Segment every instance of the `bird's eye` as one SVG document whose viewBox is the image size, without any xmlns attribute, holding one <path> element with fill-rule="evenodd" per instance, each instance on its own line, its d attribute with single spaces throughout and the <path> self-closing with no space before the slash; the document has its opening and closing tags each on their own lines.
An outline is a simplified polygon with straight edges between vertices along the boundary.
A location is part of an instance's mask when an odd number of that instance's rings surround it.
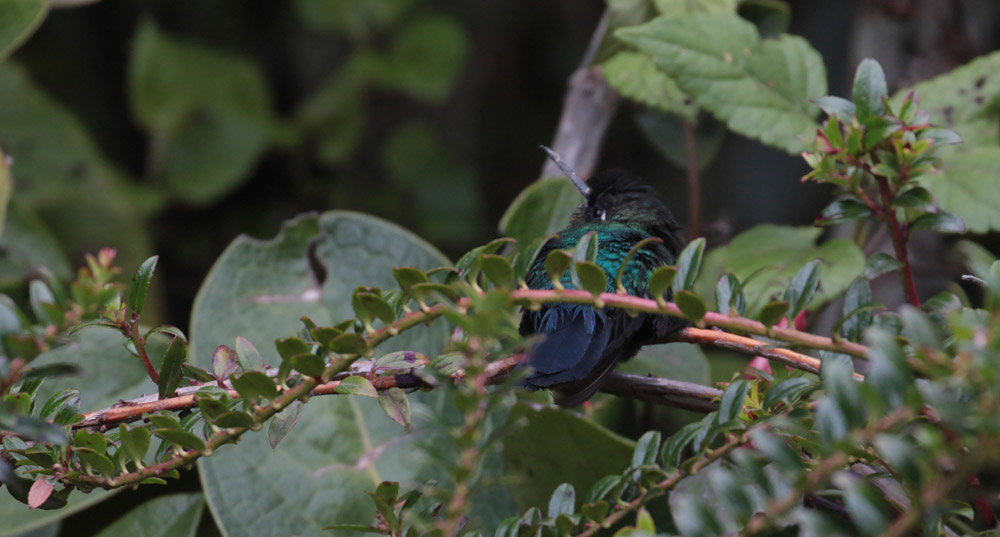
<svg viewBox="0 0 1000 537">
<path fill-rule="evenodd" d="M 605 210 L 599 207 L 594 207 L 590 208 L 590 213 L 591 217 L 595 220 L 602 220 L 602 221 L 606 220 L 607 215 Z"/>
</svg>

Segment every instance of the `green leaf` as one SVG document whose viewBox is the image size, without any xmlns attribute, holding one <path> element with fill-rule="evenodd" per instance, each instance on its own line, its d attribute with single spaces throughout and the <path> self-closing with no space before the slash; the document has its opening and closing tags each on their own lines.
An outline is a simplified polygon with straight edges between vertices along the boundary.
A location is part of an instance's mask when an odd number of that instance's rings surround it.
<svg viewBox="0 0 1000 537">
<path fill-rule="evenodd" d="M 868 280 L 874 279 L 888 272 L 895 271 L 901 268 L 903 264 L 890 255 L 885 253 L 875 253 L 866 262 L 864 270 L 864 278 Z"/>
<path fill-rule="evenodd" d="M 769 329 L 780 321 L 785 315 L 789 308 L 789 303 L 786 301 L 775 301 L 767 304 L 761 309 L 759 317 L 760 322 L 765 325 Z"/>
<path fill-rule="evenodd" d="M 360 334 L 352 333 L 345 333 L 334 338 L 330 343 L 330 350 L 340 354 L 362 354 L 368 351 L 368 345 L 366 341 Z"/>
<path fill-rule="evenodd" d="M 873 388 L 880 398 L 885 401 L 886 411 L 898 408 L 903 405 L 907 393 L 912 387 L 914 381 L 911 369 L 895 337 L 884 330 L 873 329 L 868 332 L 869 360 L 870 366 L 865 378 L 865 383 Z"/>
<path fill-rule="evenodd" d="M 150 442 L 151 434 L 148 428 L 141 426 L 137 426 L 129 427 L 123 424 L 120 428 L 120 437 L 124 451 L 137 465 L 141 465 L 142 461 L 150 446 Z"/>
<path fill-rule="evenodd" d="M 801 139 L 811 139 L 818 125 L 814 120 L 816 109 L 808 100 L 826 94 L 826 76 L 822 60 L 817 52 L 799 37 L 783 35 L 776 39 L 762 40 L 753 24 L 733 14 L 696 14 L 677 17 L 661 17 L 642 25 L 618 30 L 615 36 L 650 56 L 669 77 L 701 107 L 727 124 L 731 130 L 792 153 L 803 150 Z"/>
<path fill-rule="evenodd" d="M 608 83 L 626 97 L 663 112 L 676 113 L 692 123 L 696 120 L 697 110 L 692 101 L 677 85 L 671 78 L 659 70 L 651 58 L 645 54 L 629 51 L 624 51 L 616 54 L 602 64 L 602 71 Z"/>
<path fill-rule="evenodd" d="M 813 298 L 812 307 L 817 308 L 846 290 L 855 277 L 863 270 L 865 258 L 858 246 L 848 239 L 836 239 L 828 240 L 817 246 L 815 242 L 823 231 L 813 227 L 786 227 L 764 224 L 750 229 L 736 236 L 728 245 L 714 249 L 706 255 L 702 275 L 696 283 L 696 291 L 702 296 L 711 296 L 718 278 L 724 273 L 731 273 L 742 281 L 749 312 L 758 311 L 772 296 L 783 291 L 797 272 L 809 261 L 819 259 L 823 261 L 823 285 Z"/>
<path fill-rule="evenodd" d="M 337 393 L 359 395 L 369 397 L 379 397 L 379 393 L 368 379 L 360 376 L 352 375 L 341 380 L 334 390 Z"/>
<path fill-rule="evenodd" d="M 915 186 L 897 195 L 892 201 L 893 206 L 926 211 L 932 211 L 936 209 L 936 205 L 930 193 L 922 187 Z"/>
<path fill-rule="evenodd" d="M 542 248 L 554 235 L 543 235 L 520 249 L 514 263 L 514 275 L 518 283 L 526 286 L 525 279 Z"/>
<path fill-rule="evenodd" d="M 856 109 L 856 115 L 862 123 L 870 117 L 884 114 L 885 110 L 882 99 L 889 97 L 885 75 L 880 64 L 871 58 L 865 58 L 859 65 L 855 74 L 852 96 Z"/>
<path fill-rule="evenodd" d="M 801 398 L 805 393 L 813 389 L 816 384 L 813 380 L 803 377 L 794 377 L 782 381 L 776 384 L 767 390 L 763 403 L 764 408 L 773 410 L 778 403 L 790 404 L 795 402 Z"/>
<path fill-rule="evenodd" d="M 800 269 L 792 279 L 783 296 L 783 301 L 788 302 L 790 306 L 787 316 L 790 321 L 794 319 L 799 313 L 807 308 L 815 293 L 819 286 L 821 265 L 819 260 L 814 260 L 809 262 Z"/>
<path fill-rule="evenodd" d="M 608 281 L 607 276 L 602 268 L 595 263 L 587 261 L 575 263 L 575 271 L 578 278 L 583 289 L 596 296 L 606 291 L 608 286 Z"/>
<path fill-rule="evenodd" d="M 844 504 L 855 527 L 859 529 L 862 535 L 871 536 L 881 535 L 888 525 L 889 519 L 887 515 L 889 508 L 879 491 L 867 482 L 855 479 L 845 472 L 834 476 L 833 483 L 844 491 Z"/>
<path fill-rule="evenodd" d="M 480 265 L 485 276 L 496 285 L 502 287 L 509 287 L 513 281 L 514 273 L 513 267 L 507 259 L 498 255 L 488 254 L 480 257 Z"/>
<path fill-rule="evenodd" d="M 32 147 L 32 151 L 18 150 L 11 171 L 16 181 L 17 194 L 10 206 L 7 228 L 4 233 L 3 246 L 17 246 L 8 255 L 30 255 L 0 262 L 0 276 L 6 278 L 19 268 L 29 268 L 42 261 L 61 278 L 69 281 L 74 273 L 65 262 L 64 254 L 58 251 L 58 245 L 115 245 L 119 251 L 115 261 L 118 266 L 136 267 L 151 254 L 148 227 L 145 223 L 156 195 L 141 190 L 114 165 L 104 158 L 89 132 L 64 104 L 51 99 L 42 88 L 36 85 L 15 62 L 0 63 L 0 115 L 3 119 L 3 146 L 5 150 Z M 12 234 L 15 222 L 20 229 L 17 235 Z M 59 236 L 58 244 L 48 241 L 53 236 Z M 32 215 L 27 206 L 35 208 L 38 217 Z M 26 242 L 32 236 L 42 242 Z"/>
<path fill-rule="evenodd" d="M 852 198 L 844 198 L 835 200 L 823 209 L 815 221 L 815 225 L 832 225 L 868 217 L 871 216 L 871 211 L 868 206 Z"/>
<path fill-rule="evenodd" d="M 743 380 L 738 380 L 731 383 L 723 393 L 719 406 L 717 417 L 717 423 L 722 424 L 738 418 L 745 403 L 746 398 L 749 392 L 750 386 L 748 382 Z"/>
<path fill-rule="evenodd" d="M 216 48 L 167 36 L 148 20 L 140 25 L 131 48 L 128 73 L 129 95 L 134 116 L 140 125 L 150 130 L 152 136 L 163 149 L 163 161 L 152 172 L 175 196 L 187 202 L 202 204 L 215 200 L 237 187 L 249 177 L 251 169 L 273 139 L 283 134 L 272 111 L 267 86 L 260 68 L 247 59 Z"/>
<path fill-rule="evenodd" d="M 677 16 L 695 13 L 722 13 L 727 14 L 736 13 L 738 0 L 687 0 L 683 2 L 679 2 L 675 0 L 652 0 L 660 14 L 670 16 Z"/>
<path fill-rule="evenodd" d="M 950 152 L 946 157 L 947 167 L 934 174 L 922 175 L 919 182 L 928 189 L 942 209 L 960 215 L 970 231 L 977 233 L 1000 230 L 1000 189 L 994 188 L 994 179 L 1000 175 L 1000 146 L 964 148 L 960 151 Z"/>
<path fill-rule="evenodd" d="M 48 4 L 42 0 L 0 0 L 0 61 L 4 60 L 27 40 L 41 24 L 45 18 L 48 11 Z"/>
<path fill-rule="evenodd" d="M 237 336 L 235 340 L 235 349 L 239 363 L 244 371 L 250 371 L 256 368 L 261 368 L 265 367 L 261 354 L 253 344 L 243 336 Z"/>
<path fill-rule="evenodd" d="M 375 494 L 383 499 L 390 504 L 394 504 L 399 492 L 399 482 L 392 482 L 384 481 L 379 483 L 376 489 Z"/>
<path fill-rule="evenodd" d="M 637 441 L 635 449 L 632 454 L 631 467 L 636 468 L 642 466 L 654 464 L 659 454 L 661 437 L 659 431 L 648 431 Z"/>
<path fill-rule="evenodd" d="M 466 37 L 459 22 L 452 17 L 441 13 L 430 13 L 410 18 L 396 33 L 388 51 L 382 56 L 373 57 L 370 75 L 379 86 L 385 89 L 403 92 L 412 97 L 433 104 L 439 104 L 448 96 L 465 62 L 468 46 Z"/>
<path fill-rule="evenodd" d="M 702 298 L 696 294 L 690 291 L 677 291 L 674 295 L 674 300 L 678 307 L 686 318 L 696 323 L 700 322 L 704 317 L 707 312 L 707 306 Z"/>
<path fill-rule="evenodd" d="M 363 304 L 364 310 L 380 320 L 387 325 L 392 323 L 395 319 L 395 312 L 385 299 L 375 294 L 366 292 L 364 293 L 356 293 L 356 298 Z"/>
<path fill-rule="evenodd" d="M 663 266 L 656 269 L 651 275 L 648 283 L 651 295 L 658 300 L 663 299 L 665 295 L 670 288 L 678 273 L 677 267 L 673 266 Z"/>
<path fill-rule="evenodd" d="M 392 269 L 392 271 L 394 277 L 401 289 L 406 289 L 416 284 L 422 283 L 426 283 L 429 281 L 425 272 L 419 269 L 412 267 L 396 267 Z"/>
<path fill-rule="evenodd" d="M 95 537 L 195 537 L 204 507 L 204 499 L 202 493 L 176 493 L 149 500 L 124 514 L 117 517 Z"/>
<path fill-rule="evenodd" d="M 127 299 L 127 303 L 131 311 L 136 314 L 140 314 L 144 306 L 151 278 L 155 270 L 159 255 L 154 255 L 146 260 L 139 268 L 133 278 L 129 287 Z"/>
<path fill-rule="evenodd" d="M 790 447 L 784 440 L 780 439 L 772 434 L 762 430 L 757 429 L 752 432 L 752 437 L 754 446 L 772 461 L 774 461 L 779 467 L 787 472 L 799 472 L 803 466 L 802 460 L 797 452 Z M 801 381 L 806 379 L 788 379 Z"/>
<path fill-rule="evenodd" d="M 308 345 L 301 339 L 294 337 L 287 337 L 275 341 L 275 346 L 278 353 L 283 360 L 287 360 L 296 355 L 309 353 L 310 349 Z"/>
<path fill-rule="evenodd" d="M 268 432 L 268 440 L 272 449 L 278 445 L 298 422 L 302 415 L 303 405 L 301 401 L 296 401 L 274 416 L 269 425 Z"/>
<path fill-rule="evenodd" d="M 912 231 L 924 229 L 928 229 L 944 233 L 963 233 L 967 231 L 966 225 L 963 219 L 957 215 L 953 213 L 945 211 L 941 211 L 937 213 L 930 213 L 921 215 L 911 222 L 910 227 Z"/>
<path fill-rule="evenodd" d="M 872 116 L 862 123 L 865 129 L 863 138 L 862 149 L 866 151 L 870 151 L 877 145 L 890 138 L 892 134 L 902 129 L 902 124 L 897 120 L 893 118 L 880 116 Z M 895 167 L 885 163 L 881 163 L 872 168 L 872 172 L 877 175 L 893 178 L 897 177 L 899 173 Z"/>
<path fill-rule="evenodd" d="M 182 367 L 187 357 L 187 343 L 181 338 L 174 337 L 164 354 L 163 362 L 159 370 L 159 375 L 158 392 L 161 398 L 165 397 L 173 393 L 180 385 L 184 377 Z"/>
<path fill-rule="evenodd" d="M 872 306 L 872 295 L 870 286 L 866 277 L 858 277 L 852 284 L 846 294 L 844 303 L 842 324 L 840 328 L 841 335 L 850 341 L 859 342 L 863 337 L 865 332 L 873 320 L 873 313 L 867 307 Z"/>
<path fill-rule="evenodd" d="M 115 470 L 115 466 L 107 456 L 92 452 L 86 449 L 75 450 L 75 454 L 78 455 L 85 465 L 88 466 L 100 474 L 107 477 L 112 477 L 116 474 Z"/>
<path fill-rule="evenodd" d="M 977 146 L 983 143 L 994 146 L 998 143 L 994 135 L 985 139 L 970 136 L 971 132 L 965 127 L 971 127 L 978 121 L 992 116 L 995 112 L 994 106 L 995 100 L 1000 93 L 1000 80 L 995 76 L 1000 66 L 1000 51 L 977 57 L 967 64 L 935 78 L 918 83 L 911 88 L 903 88 L 894 95 L 892 101 L 894 108 L 898 109 L 908 93 L 913 91 L 919 94 L 921 109 L 930 114 L 930 123 L 938 127 L 955 128 L 965 139 L 967 145 Z"/>
<path fill-rule="evenodd" d="M 255 401 L 258 397 L 262 397 L 268 401 L 275 399 L 278 395 L 278 391 L 274 379 L 268 377 L 265 373 L 258 371 L 247 371 L 243 373 L 229 378 L 235 390 L 245 399 L 249 401 Z"/>
<path fill-rule="evenodd" d="M 576 490 L 589 490 L 602 478 L 611 474 L 620 475 L 623 468 L 627 467 L 634 448 L 631 442 L 576 413 L 549 406 L 536 407 L 524 402 L 517 402 L 507 418 L 507 424 L 518 424 L 517 427 L 505 427 L 503 438 L 504 477 L 515 500 L 522 509 L 535 505 L 547 505 L 554 490 L 563 483 L 568 483 Z M 533 478 L 529 480 L 522 478 L 529 475 Z"/>
<path fill-rule="evenodd" d="M 677 290 L 692 290 L 696 279 L 700 272 L 705 244 L 705 238 L 698 238 L 688 244 L 678 256 L 677 269 L 677 279 L 678 283 Z"/>
<path fill-rule="evenodd" d="M 926 139 L 933 140 L 935 146 L 938 147 L 948 145 L 960 144 L 964 141 L 959 133 L 953 130 L 941 128 L 927 128 L 918 132 L 918 139 L 922 140 Z"/>
<path fill-rule="evenodd" d="M 554 285 L 558 286 L 563 274 L 571 267 L 573 260 L 572 256 L 567 252 L 563 250 L 552 250 L 546 258 L 545 265 L 546 272 Z"/>
<path fill-rule="evenodd" d="M 153 431 L 155 435 L 160 437 L 167 441 L 180 446 L 183 448 L 199 451 L 205 450 L 204 441 L 193 433 L 180 429 L 166 429 L 160 428 Z"/>
<path fill-rule="evenodd" d="M 244 412 L 234 411 L 230 411 L 217 415 L 212 421 L 213 424 L 221 428 L 251 428 L 254 424 L 254 420 L 250 415 Z"/>
<path fill-rule="evenodd" d="M 229 454 L 200 459 L 198 465 L 216 524 L 228 535 L 321 535 L 324 527 L 338 523 L 369 524 L 375 517 L 369 498 L 349 491 L 373 490 L 378 481 L 372 478 L 372 472 L 404 482 L 422 482 L 424 475 L 439 470 L 416 445 L 418 438 L 385 417 L 382 408 L 365 397 L 313 397 L 301 412 L 296 431 L 281 438 L 282 429 L 269 429 L 269 434 L 247 434 Z M 231 343 L 237 335 L 243 335 L 259 349 L 266 363 L 278 363 L 274 341 L 302 329 L 301 316 L 310 316 L 318 326 L 332 326 L 353 316 L 349 297 L 359 285 L 391 289 L 397 285 L 391 268 L 405 266 L 425 271 L 451 263 L 433 247 L 406 230 L 377 218 L 349 212 L 331 212 L 320 215 L 306 215 L 289 222 L 277 237 L 264 241 L 241 236 L 226 249 L 202 285 L 194 304 L 191 323 L 191 361 L 204 366 L 216 345 Z M 437 357 L 452 331 L 445 322 L 411 328 L 377 347 L 379 354 L 409 349 Z M 310 265 L 310 258 L 328 268 L 326 278 L 318 289 Z M 261 510 L 254 505 L 299 505 L 296 509 Z M 260 488 L 259 483 L 297 483 L 293 486 Z M 359 334 L 343 334 L 362 344 L 360 351 L 368 351 Z M 253 489 L 257 500 L 247 505 L 245 493 Z M 369 457 L 374 445 L 384 450 L 379 458 Z M 420 399 L 433 393 L 410 396 L 415 407 Z M 272 430 L 281 445 L 271 448 Z M 314 475 L 318 468 L 323 470 L 320 479 Z M 420 413 L 414 412 L 417 427 Z"/>
<path fill-rule="evenodd" d="M 697 436 L 705 431 L 711 426 L 711 422 L 703 420 L 696 422 L 690 423 L 686 425 L 668 439 L 663 447 L 662 458 L 665 467 L 676 467 L 681 463 L 683 452 L 694 439 Z"/>
<path fill-rule="evenodd" d="M 575 491 L 572 485 L 568 483 L 563 483 L 556 488 L 549 501 L 548 508 L 548 516 L 551 518 L 556 518 L 563 514 L 572 515 L 575 511 Z"/>
<path fill-rule="evenodd" d="M 746 311 L 746 299 L 742 285 L 738 279 L 733 274 L 726 274 L 719 279 L 716 288 L 715 295 L 718 312 L 727 315 L 732 311 L 736 315 L 743 316 Z"/>
<path fill-rule="evenodd" d="M 296 355 L 290 358 L 290 363 L 292 368 L 306 376 L 313 377 L 320 377 L 323 373 L 326 367 L 326 360 L 322 357 L 309 353 L 305 353 Z"/>
<path fill-rule="evenodd" d="M 378 398 L 379 402 L 386 414 L 394 421 L 405 427 L 409 427 L 411 420 L 411 412 L 409 400 L 404 392 L 400 388 L 393 387 L 378 394 Z"/>
<path fill-rule="evenodd" d="M 849 120 L 856 114 L 856 108 L 854 103 L 846 99 L 835 96 L 822 96 L 813 100 L 828 116 L 836 116 L 845 120 Z"/>
<path fill-rule="evenodd" d="M 502 234 L 515 238 L 519 244 L 528 244 L 536 239 L 559 231 L 564 228 L 571 215 L 583 201 L 580 191 L 566 178 L 554 178 L 536 181 L 524 189 L 514 200 L 505 212 L 500 221 L 499 226 Z"/>
</svg>

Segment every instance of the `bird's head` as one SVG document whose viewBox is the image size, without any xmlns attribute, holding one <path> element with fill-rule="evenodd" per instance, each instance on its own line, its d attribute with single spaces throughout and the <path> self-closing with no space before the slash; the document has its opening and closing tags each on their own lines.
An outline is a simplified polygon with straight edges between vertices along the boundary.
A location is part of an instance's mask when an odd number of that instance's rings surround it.
<svg viewBox="0 0 1000 537">
<path fill-rule="evenodd" d="M 644 229 L 653 236 L 672 237 L 680 228 L 672 214 L 658 197 L 654 189 L 637 176 L 621 170 L 614 169 L 601 172 L 595 175 L 586 183 L 553 152 L 543 146 L 553 160 L 583 194 L 585 201 L 570 218 L 572 226 L 610 221 Z"/>
</svg>

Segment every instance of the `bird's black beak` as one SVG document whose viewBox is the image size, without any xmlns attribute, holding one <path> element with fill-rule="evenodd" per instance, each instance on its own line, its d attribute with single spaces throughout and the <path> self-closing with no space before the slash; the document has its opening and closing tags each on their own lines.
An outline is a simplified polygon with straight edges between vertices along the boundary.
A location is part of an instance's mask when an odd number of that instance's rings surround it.
<svg viewBox="0 0 1000 537">
<path fill-rule="evenodd" d="M 546 146 L 540 144 L 540 148 L 546 152 L 550 158 L 573 183 L 581 193 L 586 200 L 588 198 L 591 190 L 589 186 L 582 180 L 568 164 L 564 162 L 558 154 Z"/>
</svg>

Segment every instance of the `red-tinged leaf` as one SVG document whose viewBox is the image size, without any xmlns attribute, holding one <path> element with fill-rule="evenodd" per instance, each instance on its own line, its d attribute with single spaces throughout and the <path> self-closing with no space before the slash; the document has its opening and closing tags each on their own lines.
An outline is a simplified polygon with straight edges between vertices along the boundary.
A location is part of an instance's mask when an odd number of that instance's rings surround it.
<svg viewBox="0 0 1000 537">
<path fill-rule="evenodd" d="M 389 417 L 404 427 L 409 427 L 411 420 L 411 412 L 409 402 L 405 393 L 399 388 L 394 387 L 379 393 L 379 402 L 383 409 Z"/>
<path fill-rule="evenodd" d="M 224 345 L 220 345 L 214 352 L 212 357 L 213 371 L 217 379 L 222 380 L 227 378 L 239 369 L 239 363 L 237 359 L 236 352 L 232 349 Z"/>
<path fill-rule="evenodd" d="M 46 478 L 40 477 L 35 480 L 30 489 L 28 495 L 28 506 L 32 509 L 38 508 L 45 503 L 52 493 L 54 489 L 54 484 L 49 481 Z"/>
</svg>

